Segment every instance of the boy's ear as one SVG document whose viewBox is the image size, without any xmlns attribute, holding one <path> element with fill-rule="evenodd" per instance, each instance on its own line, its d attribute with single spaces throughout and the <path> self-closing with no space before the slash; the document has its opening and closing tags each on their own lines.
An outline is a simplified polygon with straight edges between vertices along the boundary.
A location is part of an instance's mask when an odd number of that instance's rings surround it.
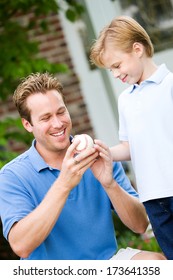
<svg viewBox="0 0 173 280">
<path fill-rule="evenodd" d="M 144 53 L 144 47 L 141 43 L 137 42 L 136 41 L 133 45 L 133 49 L 136 54 L 140 56 L 139 57 Z"/>
<path fill-rule="evenodd" d="M 21 120 L 24 128 L 29 132 L 31 133 L 33 130 L 33 128 L 29 121 L 28 121 L 24 118 L 21 119 Z"/>
</svg>

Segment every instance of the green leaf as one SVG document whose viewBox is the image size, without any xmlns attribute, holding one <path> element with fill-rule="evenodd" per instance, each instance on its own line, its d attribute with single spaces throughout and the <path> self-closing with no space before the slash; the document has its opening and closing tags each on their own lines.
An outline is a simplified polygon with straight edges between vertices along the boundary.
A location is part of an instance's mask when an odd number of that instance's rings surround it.
<svg viewBox="0 0 173 280">
<path fill-rule="evenodd" d="M 39 52 L 39 43 L 34 41 L 34 42 L 29 39 L 29 32 L 40 24 L 41 33 L 45 34 L 51 31 L 47 22 L 46 17 L 52 14 L 58 14 L 59 10 L 66 12 L 67 19 L 73 22 L 79 17 L 83 10 L 81 5 L 75 0 L 68 1 L 64 0 L 67 5 L 67 11 L 63 11 L 62 1 L 58 0 L 19 0 L 15 1 L 11 0 L 0 0 L 0 100 L 6 100 L 11 95 L 12 95 L 20 79 L 28 75 L 33 72 L 43 72 L 47 71 L 51 73 L 69 73 L 68 66 L 64 63 L 51 63 L 47 60 L 38 56 Z M 24 130 L 20 118 L 15 119 L 7 118 L 0 122 L 0 168 L 7 162 L 16 156 L 18 154 L 11 151 L 10 144 L 13 141 L 24 143 L 24 145 L 29 146 L 33 138 L 33 136 Z M 18 15 L 22 14 L 25 15 L 30 14 L 34 16 L 28 18 L 24 26 L 20 23 Z"/>
<path fill-rule="evenodd" d="M 76 14 L 74 10 L 70 9 L 67 9 L 66 12 L 66 16 L 71 22 L 75 22 L 76 18 Z"/>
</svg>

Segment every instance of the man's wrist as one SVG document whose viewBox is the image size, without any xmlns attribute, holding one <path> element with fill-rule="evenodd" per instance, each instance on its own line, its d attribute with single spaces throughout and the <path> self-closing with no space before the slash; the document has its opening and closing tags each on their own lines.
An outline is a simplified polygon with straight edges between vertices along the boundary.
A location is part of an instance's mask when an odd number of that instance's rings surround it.
<svg viewBox="0 0 173 280">
<path fill-rule="evenodd" d="M 117 183 L 113 178 L 110 182 L 104 185 L 104 188 L 109 189 L 113 189 L 117 187 L 119 185 Z"/>
</svg>

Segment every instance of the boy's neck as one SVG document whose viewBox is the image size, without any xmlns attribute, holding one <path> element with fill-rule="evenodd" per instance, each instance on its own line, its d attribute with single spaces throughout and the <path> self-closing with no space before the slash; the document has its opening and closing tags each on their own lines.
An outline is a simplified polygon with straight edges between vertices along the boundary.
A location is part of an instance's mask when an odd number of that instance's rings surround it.
<svg viewBox="0 0 173 280">
<path fill-rule="evenodd" d="M 145 80 L 146 80 L 154 74 L 154 73 L 158 68 L 158 67 L 151 58 L 149 59 L 147 59 L 144 64 L 144 67 L 143 76 L 140 82 L 140 83 Z"/>
</svg>

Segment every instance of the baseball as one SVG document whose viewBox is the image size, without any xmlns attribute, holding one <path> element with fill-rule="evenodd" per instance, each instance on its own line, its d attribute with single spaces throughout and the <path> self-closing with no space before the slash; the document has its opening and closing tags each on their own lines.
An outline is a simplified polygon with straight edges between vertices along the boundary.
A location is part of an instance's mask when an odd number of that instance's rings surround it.
<svg viewBox="0 0 173 280">
<path fill-rule="evenodd" d="M 86 149 L 89 149 L 93 147 L 94 145 L 93 139 L 88 135 L 86 134 L 82 134 L 80 135 L 76 135 L 74 138 L 74 142 L 75 140 L 75 139 L 79 139 L 80 141 L 76 148 L 76 150 L 78 153 Z"/>
</svg>

